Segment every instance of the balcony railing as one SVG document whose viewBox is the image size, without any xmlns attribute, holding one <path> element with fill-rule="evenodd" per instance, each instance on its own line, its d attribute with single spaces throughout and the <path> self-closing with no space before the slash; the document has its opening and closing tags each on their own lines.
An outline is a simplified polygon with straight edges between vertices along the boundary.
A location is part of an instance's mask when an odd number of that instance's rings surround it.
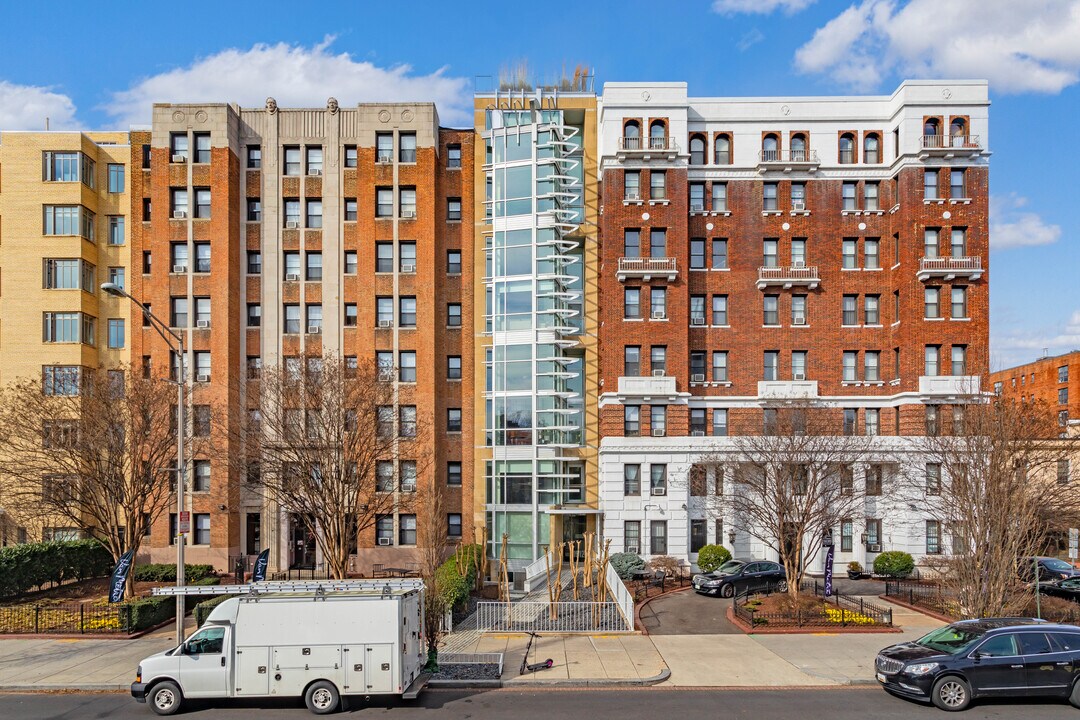
<svg viewBox="0 0 1080 720">
<path fill-rule="evenodd" d="M 624 376 L 618 378 L 618 393 L 619 397 L 633 398 L 641 400 L 653 400 L 664 399 L 673 400 L 677 397 L 676 378 L 672 376 Z"/>
<path fill-rule="evenodd" d="M 652 154 L 666 157 L 674 157 L 679 151 L 679 147 L 671 137 L 620 137 L 618 151 L 619 156 L 633 155 L 647 160 Z"/>
<path fill-rule="evenodd" d="M 619 281 L 624 281 L 629 277 L 637 277 L 647 281 L 656 277 L 674 281 L 677 276 L 677 257 L 624 257 L 619 259 L 617 277 Z"/>
<path fill-rule="evenodd" d="M 937 399 L 976 395 L 981 392 L 981 376 L 955 375 L 943 375 L 939 376 L 919 376 L 919 393 L 924 396 L 937 398 Z"/>
<path fill-rule="evenodd" d="M 924 135 L 921 139 L 921 152 L 927 155 L 948 156 L 962 154 L 970 155 L 979 153 L 982 149 L 979 135 L 943 135 Z"/>
<path fill-rule="evenodd" d="M 796 149 L 784 149 L 780 150 L 759 150 L 759 165 L 808 166 L 815 166 L 820 164 L 816 150 Z"/>
<path fill-rule="evenodd" d="M 780 266 L 778 267 L 760 267 L 757 283 L 758 290 L 771 285 L 781 285 L 786 289 L 796 285 L 805 286 L 811 289 L 816 288 L 820 282 L 818 266 Z"/>
<path fill-rule="evenodd" d="M 919 280 L 926 280 L 933 277 L 940 277 L 947 281 L 959 276 L 968 277 L 973 280 L 980 278 L 983 273 L 982 258 L 978 256 L 967 256 L 963 257 L 927 257 L 921 258 L 917 276 Z"/>
</svg>

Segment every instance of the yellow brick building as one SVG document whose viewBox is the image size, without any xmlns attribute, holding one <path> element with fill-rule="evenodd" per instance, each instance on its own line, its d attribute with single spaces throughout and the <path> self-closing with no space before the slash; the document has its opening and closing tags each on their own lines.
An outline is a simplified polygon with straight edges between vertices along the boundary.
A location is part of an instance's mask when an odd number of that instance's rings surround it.
<svg viewBox="0 0 1080 720">
<path fill-rule="evenodd" d="M 130 234 L 133 225 L 130 188 L 134 153 L 128 132 L 4 132 L 0 134 L 0 386 L 27 377 L 40 378 L 44 392 L 63 393 L 73 391 L 83 368 L 114 367 L 130 362 L 131 309 L 126 301 L 100 292 L 101 283 L 111 281 L 126 286 L 131 275 Z M 3 509 L 4 479 L 0 477 L 0 546 L 43 537 L 69 537 L 73 529 L 29 524 Z"/>
</svg>

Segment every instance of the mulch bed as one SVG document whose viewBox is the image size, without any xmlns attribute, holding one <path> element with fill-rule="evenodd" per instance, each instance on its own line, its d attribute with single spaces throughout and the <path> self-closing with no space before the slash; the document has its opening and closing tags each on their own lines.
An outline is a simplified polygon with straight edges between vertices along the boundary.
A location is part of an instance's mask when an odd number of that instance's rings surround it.
<svg viewBox="0 0 1080 720">
<path fill-rule="evenodd" d="M 787 594 L 777 593 L 772 595 L 754 596 L 742 606 L 753 608 L 755 615 L 754 627 L 743 617 L 735 613 L 734 608 L 729 608 L 728 617 L 738 627 L 748 633 L 760 634 L 771 633 L 878 633 L 901 632 L 898 628 L 877 624 L 867 616 L 861 616 L 855 611 L 844 609 L 844 615 L 848 620 L 846 625 L 841 622 L 838 607 L 815 596 L 800 595 L 794 602 Z M 800 615 L 804 624 L 798 624 Z"/>
<path fill-rule="evenodd" d="M 24 605 L 39 605 L 44 606 L 70 604 L 94 604 L 106 601 L 109 590 L 109 578 L 98 578 L 59 586 L 0 601 L 0 607 L 6 607 Z M 135 582 L 136 597 L 150 596 L 152 588 L 174 584 L 159 582 Z"/>
<path fill-rule="evenodd" d="M 438 671 L 432 675 L 432 679 L 437 680 L 496 680 L 500 679 L 498 663 L 480 663 L 472 664 L 450 663 L 440 663 Z"/>
</svg>

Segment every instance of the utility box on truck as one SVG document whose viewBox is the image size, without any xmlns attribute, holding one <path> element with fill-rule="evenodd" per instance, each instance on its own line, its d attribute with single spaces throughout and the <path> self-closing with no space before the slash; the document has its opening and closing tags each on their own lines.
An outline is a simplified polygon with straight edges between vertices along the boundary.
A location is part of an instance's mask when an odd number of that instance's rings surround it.
<svg viewBox="0 0 1080 720">
<path fill-rule="evenodd" d="M 424 598 L 422 581 L 355 581 L 316 583 L 262 583 L 222 588 L 162 588 L 159 594 L 203 594 L 206 589 L 234 595 L 213 609 L 202 627 L 179 647 L 143 660 L 131 692 L 138 701 L 147 702 L 158 715 L 176 713 L 184 698 L 303 697 L 310 711 L 320 715 L 338 710 L 342 695 L 396 694 L 414 698 L 428 679 L 422 672 L 427 658 L 423 630 Z"/>
</svg>

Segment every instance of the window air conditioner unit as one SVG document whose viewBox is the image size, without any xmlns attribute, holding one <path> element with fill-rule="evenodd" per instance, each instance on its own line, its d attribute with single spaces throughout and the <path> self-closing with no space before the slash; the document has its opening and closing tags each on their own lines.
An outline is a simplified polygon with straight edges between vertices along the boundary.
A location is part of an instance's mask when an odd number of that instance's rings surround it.
<svg viewBox="0 0 1080 720">
<path fill-rule="evenodd" d="M 391 370 L 381 370 L 378 375 L 378 380 L 382 382 L 388 382 L 393 381 L 394 377 L 394 372 Z"/>
<path fill-rule="evenodd" d="M 389 546 L 391 543 L 391 538 L 381 537 L 377 541 L 378 545 L 383 546 Z"/>
<path fill-rule="evenodd" d="M 793 380 L 798 381 L 803 381 L 807 378 L 806 377 L 805 373 L 793 373 Z"/>
<path fill-rule="evenodd" d="M 299 229 L 299 222 L 294 220 L 290 220 L 285 223 L 285 229 Z"/>
<path fill-rule="evenodd" d="M 659 369 L 654 369 L 652 372 L 652 376 L 655 377 L 664 377 L 665 375 L 665 370 Z"/>
<path fill-rule="evenodd" d="M 640 199 L 640 193 L 635 191 L 627 191 L 625 195 L 624 199 L 628 200 L 632 200 L 636 201 Z"/>
<path fill-rule="evenodd" d="M 320 169 L 313 169 L 309 170 L 309 175 L 312 176 L 321 176 L 322 174 L 322 170 Z"/>
<path fill-rule="evenodd" d="M 663 428 L 653 428 L 652 431 L 652 437 L 664 437 L 666 434 L 666 430 Z M 655 490 L 654 493 L 655 495 Z"/>
<path fill-rule="evenodd" d="M 806 325 L 806 319 L 804 315 L 795 315 L 793 318 L 793 325 Z"/>
<path fill-rule="evenodd" d="M 792 263 L 792 268 L 806 268 L 805 260 L 794 260 Z"/>
<path fill-rule="evenodd" d="M 805 211 L 805 200 L 792 200 L 792 211 Z"/>
<path fill-rule="evenodd" d="M 705 374 L 691 374 L 691 382 L 705 382 Z"/>
<path fill-rule="evenodd" d="M 406 273 L 414 273 L 416 269 L 415 263 L 403 263 L 401 266 L 401 272 Z"/>
<path fill-rule="evenodd" d="M 651 495 L 656 496 L 666 496 L 666 488 L 662 487 L 651 488 Z"/>
<path fill-rule="evenodd" d="M 692 203 L 690 206 L 690 212 L 704 212 L 705 208 L 703 203 Z"/>
<path fill-rule="evenodd" d="M 691 317 L 691 325 L 697 326 L 701 326 L 705 325 L 705 317 Z"/>
<path fill-rule="evenodd" d="M 651 319 L 666 319 L 666 313 L 663 311 L 654 311 L 651 315 Z"/>
<path fill-rule="evenodd" d="M 393 154 L 389 152 L 378 153 L 377 157 L 376 162 L 381 163 L 389 163 L 393 162 Z"/>
<path fill-rule="evenodd" d="M 308 334 L 321 334 L 321 325 L 309 325 L 307 329 Z"/>
<path fill-rule="evenodd" d="M 171 216 L 175 219 L 186 219 L 187 215 L 186 211 L 182 210 L 174 210 Z"/>
<path fill-rule="evenodd" d="M 210 328 L 210 320 L 197 320 L 196 327 L 201 329 Z"/>
<path fill-rule="evenodd" d="M 869 544 L 866 546 L 867 552 L 877 553 L 881 552 L 881 544 Z"/>
<path fill-rule="evenodd" d="M 416 217 L 416 210 L 402 210 L 399 216 L 403 219 L 412 219 Z"/>
<path fill-rule="evenodd" d="M 210 382 L 210 374 L 200 374 L 196 376 L 196 381 L 201 383 L 205 383 Z"/>
<path fill-rule="evenodd" d="M 700 437 L 701 437 L 705 436 L 705 432 L 702 430 L 695 430 L 691 431 L 691 436 Z"/>
<path fill-rule="evenodd" d="M 296 282 L 300 280 L 300 275 L 297 273 L 289 273 L 285 275 L 285 280 L 291 282 Z"/>
<path fill-rule="evenodd" d="M 378 321 L 378 327 L 383 328 L 392 328 L 392 320 L 383 319 Z"/>
<path fill-rule="evenodd" d="M 171 161 L 174 163 L 185 163 L 187 160 L 187 156 L 183 154 L 175 154 L 171 156 Z"/>
<path fill-rule="evenodd" d="M 187 265 L 174 265 L 172 269 L 172 273 L 187 273 Z"/>
</svg>

